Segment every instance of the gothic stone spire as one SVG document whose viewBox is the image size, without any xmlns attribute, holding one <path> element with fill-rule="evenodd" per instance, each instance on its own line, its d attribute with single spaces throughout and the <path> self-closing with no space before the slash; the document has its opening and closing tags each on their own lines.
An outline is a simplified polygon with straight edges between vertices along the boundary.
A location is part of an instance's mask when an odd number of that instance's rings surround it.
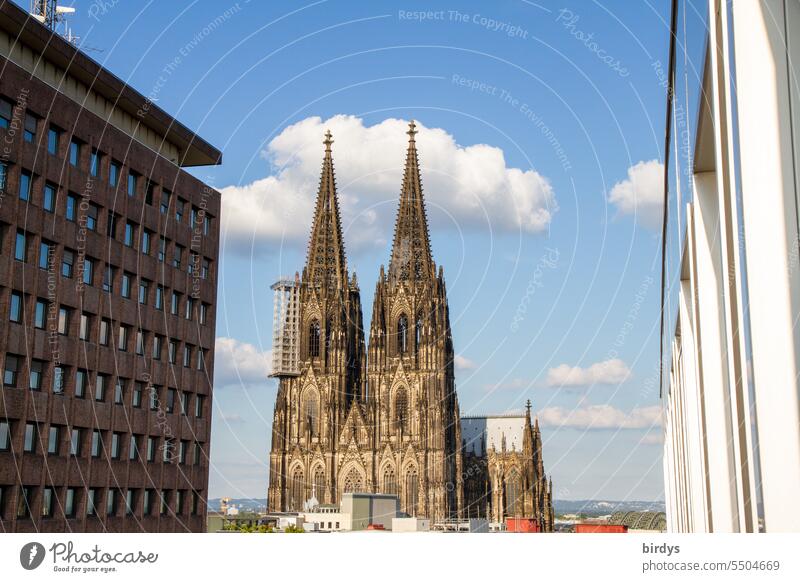
<svg viewBox="0 0 800 582">
<path fill-rule="evenodd" d="M 394 238 L 388 276 L 406 280 L 435 279 L 435 269 L 431 254 L 429 236 L 415 137 L 417 132 L 414 120 L 409 123 L 409 141 L 399 207 L 396 221 Z"/>
<path fill-rule="evenodd" d="M 308 250 L 307 271 L 308 282 L 315 286 L 326 289 L 347 288 L 347 270 L 336 186 L 331 147 L 333 141 L 331 131 L 326 131 L 324 143 L 325 150 L 320 181 Z"/>
</svg>

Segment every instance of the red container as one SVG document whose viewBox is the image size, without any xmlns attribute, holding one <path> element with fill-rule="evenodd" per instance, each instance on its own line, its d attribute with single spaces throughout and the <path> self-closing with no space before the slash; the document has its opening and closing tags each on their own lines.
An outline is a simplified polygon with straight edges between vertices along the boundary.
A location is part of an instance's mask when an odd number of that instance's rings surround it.
<svg viewBox="0 0 800 582">
<path fill-rule="evenodd" d="M 538 523 L 535 520 L 527 518 L 506 518 L 506 529 L 508 532 L 521 533 L 536 533 L 540 532 Z"/>
<path fill-rule="evenodd" d="M 584 523 L 584 524 L 575 524 L 575 533 L 627 533 L 628 529 L 628 526 L 622 525 L 598 524 Z"/>
</svg>

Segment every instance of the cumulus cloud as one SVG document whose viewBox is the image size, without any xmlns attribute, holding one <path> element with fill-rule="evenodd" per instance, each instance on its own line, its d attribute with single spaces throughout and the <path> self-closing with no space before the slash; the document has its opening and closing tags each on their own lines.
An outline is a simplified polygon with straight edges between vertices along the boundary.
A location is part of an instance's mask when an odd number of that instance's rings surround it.
<svg viewBox="0 0 800 582">
<path fill-rule="evenodd" d="M 220 337 L 216 339 L 214 379 L 216 387 L 249 385 L 265 383 L 271 371 L 271 351 L 261 351 L 254 345 L 227 337 Z"/>
<path fill-rule="evenodd" d="M 617 207 L 618 213 L 626 215 L 634 215 L 637 221 L 645 227 L 655 229 L 661 227 L 663 207 L 664 169 L 663 164 L 657 160 L 641 161 L 628 169 L 627 178 L 614 185 L 607 199 Z"/>
<path fill-rule="evenodd" d="M 660 406 L 636 407 L 626 412 L 609 405 L 591 405 L 573 409 L 558 407 L 550 407 L 542 409 L 539 414 L 540 425 L 563 428 L 572 428 L 588 430 L 593 429 L 648 429 L 661 426 L 662 418 Z"/>
<path fill-rule="evenodd" d="M 334 159 L 347 247 L 385 246 L 392 232 L 407 148 L 407 121 L 391 118 L 369 127 L 357 116 L 338 115 L 324 121 L 319 117 L 309 117 L 286 128 L 267 145 L 262 155 L 272 166 L 270 175 L 248 184 L 222 188 L 224 244 L 246 252 L 257 252 L 281 242 L 302 248 L 309 234 L 323 155 L 322 137 L 327 128 L 334 134 Z M 423 183 L 431 222 L 440 227 L 478 228 L 536 233 L 546 230 L 558 206 L 550 181 L 534 170 L 509 167 L 500 148 L 484 144 L 460 146 L 447 131 L 418 124 L 417 145 L 421 159 Z"/>
<path fill-rule="evenodd" d="M 631 371 L 621 359 L 612 359 L 597 363 L 585 368 L 565 364 L 549 369 L 545 383 L 549 387 L 574 386 L 586 386 L 594 384 L 619 384 L 627 380 L 631 376 Z"/>
<path fill-rule="evenodd" d="M 456 355 L 454 359 L 454 365 L 457 370 L 469 370 L 474 369 L 478 366 L 475 362 L 465 357 L 460 355 Z"/>
</svg>

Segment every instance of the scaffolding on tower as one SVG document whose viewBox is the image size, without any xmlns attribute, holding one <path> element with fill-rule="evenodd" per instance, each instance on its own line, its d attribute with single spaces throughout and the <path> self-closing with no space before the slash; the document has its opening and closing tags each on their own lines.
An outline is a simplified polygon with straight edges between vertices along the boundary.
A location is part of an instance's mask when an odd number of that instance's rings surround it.
<svg viewBox="0 0 800 582">
<path fill-rule="evenodd" d="M 273 360 L 271 377 L 299 376 L 299 297 L 300 285 L 299 276 L 295 274 L 294 278 L 282 277 L 270 287 L 274 292 L 273 341 Z"/>
</svg>

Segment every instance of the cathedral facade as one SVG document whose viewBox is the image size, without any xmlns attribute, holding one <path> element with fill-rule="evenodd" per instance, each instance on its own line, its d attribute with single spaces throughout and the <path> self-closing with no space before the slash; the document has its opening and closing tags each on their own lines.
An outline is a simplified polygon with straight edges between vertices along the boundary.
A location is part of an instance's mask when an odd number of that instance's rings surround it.
<svg viewBox="0 0 800 582">
<path fill-rule="evenodd" d="M 271 444 L 268 502 L 271 511 L 299 511 L 312 496 L 322 503 L 338 504 L 344 492 L 372 492 L 398 495 L 403 512 L 437 521 L 466 517 L 487 517 L 496 522 L 508 517 L 534 518 L 544 532 L 552 530 L 552 486 L 544 475 L 538 424 L 532 427 L 529 406 L 525 417 L 460 418 L 454 371 L 454 353 L 444 272 L 433 262 L 416 145 L 416 127 L 412 120 L 389 267 L 381 267 L 375 289 L 368 348 L 365 339 L 358 279 L 347 268 L 335 179 L 330 132 L 326 133 L 324 158 L 305 268 L 293 280 L 281 282 L 279 291 L 286 300 L 276 307 L 273 375 L 279 378 Z M 470 434 L 461 435 L 465 425 Z"/>
</svg>

